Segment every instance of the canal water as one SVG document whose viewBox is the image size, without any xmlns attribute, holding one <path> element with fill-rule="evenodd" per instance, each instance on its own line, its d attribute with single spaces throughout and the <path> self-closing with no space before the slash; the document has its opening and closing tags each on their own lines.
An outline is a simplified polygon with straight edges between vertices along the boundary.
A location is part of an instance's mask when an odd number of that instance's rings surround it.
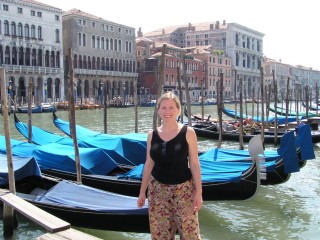
<svg viewBox="0 0 320 240">
<path fill-rule="evenodd" d="M 257 240 L 288 240 L 299 239 L 308 240 L 319 239 L 320 231 L 320 145 L 314 144 L 316 159 L 308 161 L 306 165 L 300 172 L 292 174 L 290 179 L 285 183 L 273 186 L 261 186 L 257 195 L 252 199 L 241 201 L 214 201 L 205 203 L 199 214 L 201 234 L 203 240 L 225 240 Z M 120 134 L 134 132 L 134 108 L 109 108 L 108 113 L 107 129 L 109 134 Z M 78 124 L 96 131 L 103 132 L 103 110 L 82 110 L 76 111 L 76 120 Z M 19 215 L 19 227 L 12 239 L 26 240 L 35 238 L 45 233 L 45 230 Z M 79 230 L 104 239 L 118 240 L 129 239 L 150 239 L 150 234 L 129 233 L 94 230 L 96 229 L 75 228 Z M 153 108 L 142 107 L 138 108 L 139 128 L 139 133 L 147 133 L 152 127 Z M 52 113 L 44 113 L 40 114 L 33 114 L 32 124 L 52 132 L 64 135 L 52 124 Z M 199 150 L 205 150 L 217 146 L 217 141 L 198 138 Z M 14 127 L 12 114 L 10 120 L 11 138 L 25 140 Z M 238 149 L 240 143 L 224 141 L 221 148 L 229 148 Z M 205 106 L 205 115 L 217 116 L 216 111 L 216 106 Z M 57 117 L 68 121 L 68 112 L 58 110 Z M 18 114 L 18 118 L 23 122 L 27 122 L 27 114 Z M 197 106 L 191 106 L 194 114 L 201 113 L 201 108 Z M 0 116 L 0 134 L 4 135 L 2 114 Z M 0 221 L 0 240 L 2 237 L 2 221 Z M 265 149 L 277 149 L 272 145 L 267 145 Z"/>
</svg>

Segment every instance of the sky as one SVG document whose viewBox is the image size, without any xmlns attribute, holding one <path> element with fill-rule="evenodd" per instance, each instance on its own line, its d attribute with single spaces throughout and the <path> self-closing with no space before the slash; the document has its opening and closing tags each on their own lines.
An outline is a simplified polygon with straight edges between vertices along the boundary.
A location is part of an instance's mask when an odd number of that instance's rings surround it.
<svg viewBox="0 0 320 240">
<path fill-rule="evenodd" d="M 67 11 L 75 8 L 107 20 L 135 28 L 137 32 L 140 27 L 144 33 L 171 25 L 182 25 L 190 23 L 214 22 L 226 20 L 227 23 L 236 23 L 265 34 L 263 41 L 263 48 L 264 56 L 271 58 L 286 64 L 295 65 L 302 65 L 309 68 L 320 70 L 320 29 L 318 24 L 320 23 L 320 16 L 316 0 L 222 0 L 218 1 L 212 0 L 200 0 L 196 1 L 176 0 L 162 0 L 158 1 L 146 0 L 46 0 L 36 0 Z"/>
</svg>

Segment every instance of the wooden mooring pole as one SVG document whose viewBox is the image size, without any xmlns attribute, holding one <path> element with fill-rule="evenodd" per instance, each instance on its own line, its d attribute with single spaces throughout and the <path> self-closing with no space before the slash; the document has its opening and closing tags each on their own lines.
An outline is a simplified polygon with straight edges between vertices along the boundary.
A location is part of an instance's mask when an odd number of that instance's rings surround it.
<svg viewBox="0 0 320 240">
<path fill-rule="evenodd" d="M 222 121 L 222 117 L 223 99 L 223 73 L 220 73 L 220 78 L 218 82 L 217 83 L 217 90 L 218 96 L 217 100 L 218 100 L 217 106 L 219 122 L 218 121 L 219 127 L 219 137 L 217 147 L 220 148 L 221 148 L 222 142 L 223 128 Z"/>
<path fill-rule="evenodd" d="M 3 116 L 3 120 L 5 135 L 6 149 L 7 157 L 8 173 L 9 185 L 9 189 L 11 193 L 16 194 L 15 183 L 15 179 L 13 166 L 12 155 L 12 151 L 10 139 L 10 133 L 9 120 L 7 100 L 6 87 L 5 69 L 0 67 L 1 97 L 1 103 Z M 17 221 L 15 212 L 13 208 L 6 204 L 3 204 L 3 234 L 5 237 L 9 237 L 13 235 L 13 231 L 17 226 Z"/>
<path fill-rule="evenodd" d="M 81 177 L 81 169 L 79 153 L 79 149 L 76 134 L 76 126 L 75 113 L 74 84 L 74 73 L 73 64 L 72 51 L 70 47 L 68 51 L 69 59 L 69 108 L 69 113 L 70 131 L 73 141 L 74 148 L 75 154 L 76 165 L 77 177 L 77 182 L 80 183 L 82 182 Z"/>
<path fill-rule="evenodd" d="M 157 76 L 157 99 L 159 98 L 162 92 L 164 81 L 164 71 L 165 57 L 167 49 L 167 44 L 163 44 L 161 59 Z M 153 129 L 156 129 L 159 125 L 160 127 L 160 117 L 159 119 L 158 114 L 157 103 L 154 109 L 153 122 Z"/>
</svg>

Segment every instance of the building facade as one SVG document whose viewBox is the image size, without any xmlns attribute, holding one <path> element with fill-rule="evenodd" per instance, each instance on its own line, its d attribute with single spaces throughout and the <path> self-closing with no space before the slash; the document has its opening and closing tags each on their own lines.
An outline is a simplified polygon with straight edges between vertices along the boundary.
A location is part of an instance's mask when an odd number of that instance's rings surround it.
<svg viewBox="0 0 320 240">
<path fill-rule="evenodd" d="M 224 51 L 226 57 L 231 58 L 232 77 L 231 80 L 232 90 L 231 95 L 239 98 L 239 78 L 243 78 L 243 88 L 244 94 L 250 97 L 251 89 L 255 88 L 259 89 L 260 85 L 260 67 L 262 66 L 263 58 L 263 38 L 264 34 L 254 30 L 235 23 L 231 23 L 216 21 L 217 22 L 212 22 L 192 24 L 190 23 L 183 26 L 172 26 L 157 30 L 144 34 L 144 36 L 154 41 L 167 41 L 168 44 L 172 44 L 184 48 L 186 48 L 211 45 L 213 49 Z M 234 77 L 236 73 L 238 77 Z"/>
<path fill-rule="evenodd" d="M 141 37 L 136 39 L 139 52 L 138 51 L 139 71 L 139 78 L 141 82 L 140 86 L 140 98 L 142 103 L 151 101 L 152 100 L 156 100 L 157 90 L 160 75 L 160 68 L 161 58 L 164 46 L 166 44 L 166 50 L 164 58 L 163 75 L 164 76 L 162 88 L 163 92 L 172 91 L 178 95 L 179 94 L 178 87 L 179 82 L 178 78 L 180 75 L 182 90 L 186 87 L 183 80 L 184 76 L 184 63 L 185 65 L 185 72 L 188 83 L 190 98 L 191 102 L 197 102 L 205 93 L 202 88 L 206 82 L 206 64 L 201 60 L 196 58 L 185 49 L 169 44 L 158 42 L 154 42 L 144 37 Z M 186 102 L 186 97 L 183 90 L 182 100 Z"/>
<path fill-rule="evenodd" d="M 317 90 L 319 94 L 320 82 L 320 71 L 309 68 L 302 66 L 294 66 L 277 61 L 269 58 L 264 58 L 264 83 L 267 87 L 271 86 L 272 91 L 273 93 L 274 79 L 277 83 L 277 93 L 279 101 L 285 100 L 288 95 L 290 100 L 300 100 L 304 101 L 306 97 L 306 93 L 305 89 L 307 88 L 312 101 L 316 101 Z M 289 86 L 286 85 L 289 81 Z M 289 88 L 289 94 L 287 91 Z"/>
<path fill-rule="evenodd" d="M 227 100 L 231 100 L 232 98 L 231 91 L 232 93 L 232 73 L 231 58 L 227 56 L 223 50 L 214 49 L 210 44 L 206 46 L 200 46 L 192 48 L 192 55 L 196 58 L 202 60 L 206 65 L 206 76 L 204 98 L 212 100 L 216 100 L 218 92 L 219 87 L 217 85 L 221 77 L 221 73 L 223 73 L 223 98 Z"/>
<path fill-rule="evenodd" d="M 32 83 L 32 92 L 33 102 L 38 103 L 50 101 L 59 101 L 64 99 L 63 63 L 62 24 L 62 10 L 36 1 L 26 0 L 0 0 L 0 66 L 5 68 L 7 85 L 12 99 L 16 99 L 16 103 L 20 104 L 26 101 L 29 96 L 27 91 L 29 83 Z"/>
<path fill-rule="evenodd" d="M 111 104 L 115 102 L 121 104 L 133 101 L 134 91 L 136 88 L 138 74 L 136 72 L 136 55 L 135 32 L 134 28 L 109 21 L 82 11 L 77 9 L 73 9 L 63 14 L 63 39 L 64 49 L 65 83 L 69 87 L 69 53 L 71 49 L 74 72 L 74 84 L 69 89 L 74 89 L 76 97 L 78 101 L 97 101 L 102 102 L 103 95 L 103 86 L 106 85 L 107 89 L 107 96 Z"/>
<path fill-rule="evenodd" d="M 235 23 L 231 23 L 227 24 L 226 39 L 226 54 L 230 57 L 232 61 L 233 75 L 233 84 L 237 87 L 233 88 L 233 95 L 239 98 L 239 78 L 242 78 L 243 85 L 242 87 L 243 91 L 243 95 L 248 98 L 252 98 L 252 93 L 260 91 L 261 83 L 261 75 L 260 70 L 262 66 L 263 62 L 263 38 L 264 34 L 254 30 Z M 234 80 L 236 83 L 234 84 Z"/>
</svg>

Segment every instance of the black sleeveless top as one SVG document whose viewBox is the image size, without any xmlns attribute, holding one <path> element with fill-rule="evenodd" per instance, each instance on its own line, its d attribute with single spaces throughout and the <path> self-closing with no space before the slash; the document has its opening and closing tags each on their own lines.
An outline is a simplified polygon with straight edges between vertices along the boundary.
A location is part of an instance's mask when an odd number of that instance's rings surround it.
<svg viewBox="0 0 320 240">
<path fill-rule="evenodd" d="M 188 152 L 188 144 L 186 138 L 187 126 L 183 126 L 178 134 L 172 139 L 167 142 L 163 141 L 160 137 L 157 130 L 154 129 L 151 142 L 150 155 L 155 163 L 153 169 L 151 173 L 154 178 L 159 182 L 165 184 L 179 184 L 191 179 L 192 175 L 189 167 Z"/>
</svg>

